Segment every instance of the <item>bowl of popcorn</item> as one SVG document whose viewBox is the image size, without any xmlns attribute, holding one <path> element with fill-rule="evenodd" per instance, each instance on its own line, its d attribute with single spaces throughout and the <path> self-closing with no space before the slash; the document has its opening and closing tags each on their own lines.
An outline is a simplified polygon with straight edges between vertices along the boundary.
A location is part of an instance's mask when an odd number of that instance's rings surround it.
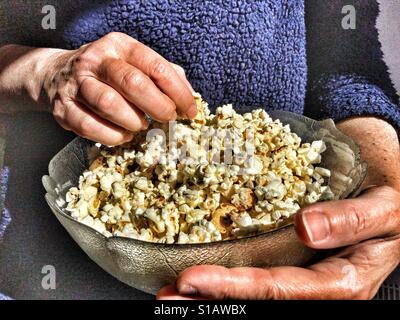
<svg viewBox="0 0 400 320">
<path fill-rule="evenodd" d="M 315 202 L 347 198 L 355 195 L 365 176 L 366 165 L 360 158 L 359 148 L 352 140 L 337 129 L 331 119 L 319 121 L 288 112 L 258 109 L 241 115 L 230 105 L 219 107 L 212 115 L 205 100 L 195 94 L 199 113 L 194 120 L 181 119 L 167 124 L 152 122 L 147 131 L 138 133 L 131 142 L 117 147 L 108 147 L 95 144 L 82 138 L 76 138 L 55 156 L 49 164 L 49 175 L 42 178 L 46 192 L 46 200 L 56 217 L 86 254 L 102 268 L 126 284 L 149 293 L 156 293 L 162 286 L 174 282 L 178 274 L 189 266 L 201 264 L 215 264 L 231 267 L 251 266 L 264 268 L 280 265 L 305 265 L 316 252 L 306 247 L 297 239 L 293 225 L 293 218 L 300 209 Z"/>
</svg>

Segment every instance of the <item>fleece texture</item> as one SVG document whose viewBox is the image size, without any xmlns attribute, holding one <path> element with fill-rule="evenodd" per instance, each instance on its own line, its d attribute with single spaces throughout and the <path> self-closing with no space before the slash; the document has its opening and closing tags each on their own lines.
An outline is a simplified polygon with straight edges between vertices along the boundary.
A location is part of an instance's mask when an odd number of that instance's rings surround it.
<svg viewBox="0 0 400 320">
<path fill-rule="evenodd" d="M 148 45 L 168 59 L 184 67 L 191 84 L 214 106 L 230 102 L 243 109 L 264 106 L 269 109 L 281 109 L 305 114 L 318 119 L 329 117 L 337 120 L 356 115 L 373 115 L 381 117 L 398 127 L 400 123 L 400 113 L 398 99 L 388 76 L 387 69 L 383 61 L 375 25 L 380 5 L 374 0 L 333 1 L 303 0 L 229 0 L 200 1 L 194 0 L 177 1 L 165 0 L 114 0 L 93 10 L 88 10 L 74 20 L 65 31 L 64 38 L 69 47 L 74 48 L 95 40 L 112 31 L 124 32 Z M 342 7 L 350 4 L 356 8 L 356 30 L 344 30 L 341 23 L 343 16 Z"/>
<path fill-rule="evenodd" d="M 184 67 L 193 86 L 213 107 L 228 102 L 240 106 L 256 107 L 262 105 L 272 109 L 284 109 L 299 113 L 303 112 L 307 72 L 306 60 L 304 10 L 303 0 L 281 1 L 271 0 L 243 1 L 239 0 L 227 1 L 220 0 L 210 1 L 199 1 L 195 0 L 181 1 L 155 0 L 137 1 L 126 1 L 114 1 L 108 6 L 83 15 L 65 32 L 65 38 L 71 47 L 78 47 L 112 31 L 120 31 L 128 34 L 153 48 L 167 59 Z"/>
<path fill-rule="evenodd" d="M 338 120 L 353 116 L 372 115 L 380 117 L 388 121 L 398 129 L 400 124 L 400 112 L 398 97 L 390 79 L 387 67 L 383 60 L 383 55 L 379 41 L 376 23 L 379 12 L 379 4 L 374 0 L 341 0 L 329 1 L 307 0 L 306 5 L 307 37 L 307 54 L 309 70 L 305 113 L 315 117 L 329 117 Z M 342 28 L 342 19 L 344 15 L 341 10 L 346 5 L 354 6 L 356 14 L 356 30 L 346 30 Z"/>
</svg>

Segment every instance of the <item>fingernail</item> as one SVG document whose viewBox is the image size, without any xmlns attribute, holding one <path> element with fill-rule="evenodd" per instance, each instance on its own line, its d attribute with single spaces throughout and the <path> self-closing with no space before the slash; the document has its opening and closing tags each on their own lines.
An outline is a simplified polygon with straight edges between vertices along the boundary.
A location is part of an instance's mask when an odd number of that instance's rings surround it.
<svg viewBox="0 0 400 320">
<path fill-rule="evenodd" d="M 142 123 L 142 130 L 147 130 L 149 127 L 149 123 L 145 120 L 143 120 Z"/>
<path fill-rule="evenodd" d="M 134 139 L 134 134 L 132 132 L 128 131 L 126 133 L 126 138 L 124 140 L 125 143 L 132 141 L 133 137 Z"/>
<path fill-rule="evenodd" d="M 194 105 L 190 106 L 188 110 L 186 112 L 186 116 L 189 118 L 194 118 L 197 114 L 197 107 L 194 103 Z"/>
<path fill-rule="evenodd" d="M 197 289 L 193 287 L 192 286 L 187 284 L 185 284 L 178 286 L 178 288 L 177 288 L 179 293 L 185 295 L 194 295 L 198 293 Z"/>
<path fill-rule="evenodd" d="M 313 211 L 307 212 L 302 214 L 302 220 L 308 236 L 311 242 L 318 242 L 323 240 L 327 238 L 331 233 L 329 221 L 325 215 L 320 212 Z"/>
</svg>

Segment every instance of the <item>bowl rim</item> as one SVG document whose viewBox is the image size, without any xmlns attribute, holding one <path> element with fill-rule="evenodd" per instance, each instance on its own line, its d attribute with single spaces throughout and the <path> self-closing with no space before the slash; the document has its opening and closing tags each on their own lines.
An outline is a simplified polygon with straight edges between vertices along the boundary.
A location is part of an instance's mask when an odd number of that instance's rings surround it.
<svg viewBox="0 0 400 320">
<path fill-rule="evenodd" d="M 275 233 L 282 232 L 286 229 L 288 230 L 294 228 L 294 220 L 296 216 L 301 209 L 289 218 L 276 223 L 277 226 L 270 229 L 246 236 L 217 241 L 197 243 L 174 243 L 170 244 L 146 241 L 132 238 L 112 235 L 113 236 L 107 237 L 95 229 L 75 219 L 56 204 L 54 205 L 49 199 L 50 194 L 46 189 L 45 199 L 55 215 L 54 209 L 59 214 L 65 218 L 93 233 L 99 235 L 108 242 L 110 241 L 122 239 L 126 241 L 143 245 L 173 248 L 192 247 L 205 247 L 222 245 L 255 240 L 257 238 L 268 237 Z M 290 115 L 298 119 L 302 119 L 306 121 L 310 121 L 322 124 L 328 124 L 349 144 L 356 150 L 355 157 L 359 164 L 364 166 L 363 174 L 358 184 L 349 195 L 348 198 L 357 195 L 361 185 L 366 178 L 367 164 L 361 157 L 361 153 L 359 145 L 350 137 L 336 127 L 334 120 L 330 118 L 326 118 L 321 120 L 315 120 L 304 115 L 284 110 L 269 110 L 268 113 L 274 120 L 280 120 L 280 115 Z M 61 149 L 57 154 L 73 142 L 80 139 L 87 141 L 94 145 L 96 143 L 78 136 Z M 49 175 L 42 176 L 42 186 L 46 185 L 44 179 L 47 178 L 54 179 Z"/>
</svg>

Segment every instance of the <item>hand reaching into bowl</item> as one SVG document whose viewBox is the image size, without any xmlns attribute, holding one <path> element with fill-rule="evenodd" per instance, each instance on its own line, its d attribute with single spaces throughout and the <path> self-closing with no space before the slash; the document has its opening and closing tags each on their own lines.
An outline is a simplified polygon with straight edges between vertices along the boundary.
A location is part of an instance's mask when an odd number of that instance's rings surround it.
<svg viewBox="0 0 400 320">
<path fill-rule="evenodd" d="M 240 299 L 372 299 L 382 283 L 400 262 L 400 201 L 399 184 L 400 155 L 398 138 L 393 128 L 384 121 L 373 118 L 356 118 L 342 122 L 338 127 L 360 144 L 363 158 L 369 163 L 369 173 L 364 185 L 367 189 L 358 198 L 331 202 L 317 203 L 302 209 L 296 217 L 296 230 L 299 237 L 307 246 L 318 249 L 327 249 L 345 247 L 342 251 L 307 268 L 287 267 L 278 267 L 269 269 L 247 268 L 228 269 L 220 266 L 194 266 L 184 271 L 178 278 L 176 285 L 163 288 L 158 294 L 158 299 L 187 299 L 208 298 L 221 299 L 225 298 Z"/>
<path fill-rule="evenodd" d="M 178 115 L 190 118 L 195 116 L 197 111 L 191 87 L 182 68 L 169 62 L 151 49 L 123 33 L 111 33 L 98 40 L 73 51 L 54 49 L 37 49 L 13 45 L 0 47 L 0 105 L 7 106 L 8 110 L 1 110 L 10 113 L 10 105 L 20 108 L 28 104 L 34 109 L 47 108 L 50 102 L 52 114 L 62 127 L 88 139 L 108 145 L 118 145 L 132 139 L 132 132 L 147 129 L 146 114 L 162 123 L 174 119 Z"/>
</svg>

